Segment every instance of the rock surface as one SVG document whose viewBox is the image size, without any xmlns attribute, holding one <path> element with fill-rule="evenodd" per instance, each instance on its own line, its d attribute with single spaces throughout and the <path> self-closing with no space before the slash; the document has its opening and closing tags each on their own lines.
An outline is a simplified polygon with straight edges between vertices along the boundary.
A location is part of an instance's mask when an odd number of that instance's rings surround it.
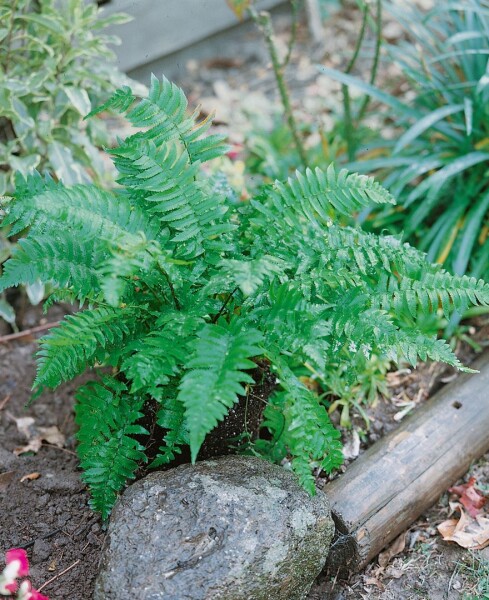
<svg viewBox="0 0 489 600">
<path fill-rule="evenodd" d="M 183 465 L 167 472 L 156 472 L 130 486 L 119 500 L 112 514 L 102 560 L 101 571 L 96 583 L 94 600 L 238 600 L 302 600 L 325 563 L 334 529 L 327 498 L 322 492 L 311 498 L 298 484 L 295 476 L 282 468 L 253 457 L 230 456 L 191 465 Z"/>
</svg>

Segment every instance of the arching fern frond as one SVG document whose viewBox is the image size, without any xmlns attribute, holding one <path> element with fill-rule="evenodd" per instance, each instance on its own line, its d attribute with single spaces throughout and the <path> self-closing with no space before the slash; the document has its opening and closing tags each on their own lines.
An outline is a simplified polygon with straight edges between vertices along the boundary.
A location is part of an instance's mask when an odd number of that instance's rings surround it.
<svg viewBox="0 0 489 600">
<path fill-rule="evenodd" d="M 136 99 L 130 87 L 128 86 L 122 86 L 121 88 L 117 89 L 107 101 L 94 109 L 86 115 L 85 120 L 107 110 L 112 110 L 121 114 L 125 113 L 129 109 Z"/>
<path fill-rule="evenodd" d="M 57 327 L 52 329 L 49 334 L 40 339 L 40 349 L 37 354 L 37 375 L 34 383 L 34 387 L 57 387 L 61 382 L 71 379 L 85 370 L 89 366 L 93 366 L 95 362 L 103 360 L 107 351 L 120 345 L 124 342 L 132 339 L 141 328 L 140 320 L 142 313 L 141 309 L 132 307 L 120 308 L 99 307 L 94 309 L 89 309 L 66 317 Z"/>
<path fill-rule="evenodd" d="M 343 461 L 340 432 L 335 429 L 331 422 L 324 406 L 320 404 L 319 398 L 306 388 L 293 374 L 282 359 L 276 356 L 272 359 L 277 371 L 283 390 L 275 393 L 270 402 L 270 407 L 267 411 L 267 418 L 266 425 L 272 429 L 272 442 L 276 452 L 281 448 L 292 456 L 291 464 L 294 471 L 298 476 L 302 486 L 312 494 L 316 492 L 314 477 L 312 473 L 313 469 L 318 468 L 329 472 Z M 278 406 L 283 416 L 283 422 L 277 418 L 272 418 Z"/>
<path fill-rule="evenodd" d="M 57 228 L 77 231 L 84 238 L 95 237 L 113 241 L 117 241 L 132 234 L 142 232 L 151 240 L 159 230 L 150 221 L 144 211 L 133 205 L 128 199 L 121 196 L 116 198 L 113 194 L 92 186 L 77 185 L 72 187 L 59 186 L 34 195 L 21 198 L 11 206 L 2 224 L 12 226 L 10 235 L 15 235 L 30 226 L 32 235 L 47 232 L 55 237 Z"/>
<path fill-rule="evenodd" d="M 209 324 L 204 326 L 199 333 L 187 363 L 188 370 L 183 375 L 179 388 L 178 400 L 183 403 L 186 409 L 186 419 L 189 430 L 190 445 L 193 462 L 195 460 L 206 435 L 210 431 L 224 418 L 228 411 L 238 401 L 238 395 L 245 395 L 244 383 L 253 383 L 253 378 L 244 371 L 254 368 L 255 364 L 250 359 L 263 353 L 259 345 L 263 336 L 255 329 L 243 329 L 241 325 L 235 321 L 228 325 L 223 322 L 213 325 Z"/>
<path fill-rule="evenodd" d="M 136 422 L 144 416 L 141 411 L 144 403 L 143 398 L 129 395 L 122 384 L 111 378 L 105 378 L 104 385 L 92 382 L 80 387 L 76 395 L 75 420 L 79 427 L 77 437 L 79 442 L 78 451 L 81 465 L 84 469 L 82 479 L 89 485 L 91 496 L 90 505 L 95 511 L 100 512 L 104 521 L 108 517 L 119 492 L 129 479 L 133 479 L 139 463 L 144 463 L 147 459 L 142 445 L 131 436 L 148 435 L 148 431 Z"/>
<path fill-rule="evenodd" d="M 157 414 L 157 424 L 166 430 L 164 437 L 164 445 L 160 446 L 158 454 L 149 466 L 149 468 L 156 468 L 170 463 L 175 459 L 176 455 L 181 453 L 181 447 L 189 445 L 189 436 L 185 420 L 185 406 L 180 402 L 176 396 L 177 390 L 170 386 L 170 391 L 174 392 L 173 396 L 169 395 L 161 400 L 162 406 Z"/>
<path fill-rule="evenodd" d="M 159 400 L 164 391 L 163 386 L 167 385 L 172 377 L 178 375 L 181 369 L 181 365 L 185 363 L 187 356 L 186 340 L 182 341 L 175 337 L 175 333 L 171 326 L 161 331 L 155 331 L 128 346 L 127 351 L 132 353 L 122 362 L 121 369 L 131 382 L 131 393 L 144 391 Z"/>
<path fill-rule="evenodd" d="M 354 173 L 349 173 L 345 168 L 337 173 L 332 163 L 325 172 L 317 168 L 313 171 L 308 169 L 303 173 L 297 171 L 294 178 L 289 178 L 286 183 L 276 181 L 271 189 L 266 192 L 274 210 L 290 220 L 295 221 L 294 215 L 301 215 L 314 224 L 328 225 L 334 219 L 336 214 L 351 215 L 360 209 L 373 203 L 396 203 L 388 191 L 372 178 Z"/>
<path fill-rule="evenodd" d="M 105 256 L 102 248 L 85 243 L 80 239 L 61 231 L 56 238 L 50 235 L 41 235 L 21 239 L 13 251 L 12 256 L 6 263 L 0 281 L 0 291 L 21 284 L 31 284 L 38 280 L 52 283 L 61 288 L 67 288 L 72 292 L 73 298 L 82 301 L 88 298 L 93 298 L 100 290 L 97 271 L 97 267 Z"/>
<path fill-rule="evenodd" d="M 420 278 L 414 280 L 404 277 L 400 281 L 394 276 L 380 278 L 375 294 L 372 299 L 372 305 L 388 310 L 394 310 L 398 315 L 407 312 L 415 319 L 419 310 L 426 315 L 436 312 L 440 306 L 445 317 L 449 318 L 455 310 L 461 313 L 471 304 L 489 305 L 489 285 L 482 280 L 466 276 L 456 278 L 448 272 L 442 270 L 431 272 L 426 268 L 426 272 L 420 273 Z"/>
<path fill-rule="evenodd" d="M 213 122 L 210 116 L 198 122 L 199 111 L 198 107 L 192 114 L 187 113 L 188 104 L 184 92 L 177 86 L 164 77 L 160 81 L 152 74 L 150 90 L 148 97 L 141 100 L 127 112 L 126 117 L 134 127 L 145 128 L 144 132 L 134 134 L 126 139 L 126 144 L 132 144 L 141 140 L 153 140 L 159 147 L 171 141 L 177 141 L 190 163 L 203 162 L 224 154 L 228 148 L 223 144 L 224 136 L 220 135 L 212 135 L 203 137 Z M 128 88 L 124 88 L 115 93 L 112 98 L 96 111 L 111 108 L 124 114 L 133 103 L 134 97 Z"/>
<path fill-rule="evenodd" d="M 186 155 L 172 142 L 159 149 L 152 140 L 137 143 L 127 143 L 112 151 L 115 164 L 122 176 L 118 181 L 132 192 L 135 197 L 144 198 L 146 209 L 160 220 L 162 226 L 170 229 L 172 237 L 170 241 L 181 255 L 195 257 L 202 253 L 211 239 L 230 231 L 234 228 L 225 217 L 227 208 L 219 194 L 206 194 L 197 178 L 199 164 L 189 165 Z"/>
</svg>

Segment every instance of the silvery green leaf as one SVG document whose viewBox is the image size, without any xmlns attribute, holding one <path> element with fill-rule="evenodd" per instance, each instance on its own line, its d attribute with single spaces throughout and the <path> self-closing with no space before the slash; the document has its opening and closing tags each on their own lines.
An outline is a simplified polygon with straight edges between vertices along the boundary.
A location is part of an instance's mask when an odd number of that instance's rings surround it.
<svg viewBox="0 0 489 600">
<path fill-rule="evenodd" d="M 89 97 L 87 93 L 84 89 L 77 88 L 72 86 L 64 86 L 63 89 L 66 95 L 71 103 L 78 112 L 83 116 L 87 115 L 91 110 L 91 103 Z"/>
<path fill-rule="evenodd" d="M 30 154 L 32 155 L 22 156 L 24 157 L 12 155 L 10 158 L 10 165 L 13 171 L 19 171 L 23 175 L 27 174 L 37 167 L 40 161 L 40 156 L 37 154 Z"/>
<path fill-rule="evenodd" d="M 35 123 L 31 116 L 30 116 L 26 106 L 20 99 L 14 96 L 12 102 L 13 109 L 16 115 L 13 125 L 15 132 L 18 138 L 22 139 L 35 127 Z"/>
<path fill-rule="evenodd" d="M 8 303 L 4 297 L 0 297 L 0 318 L 3 318 L 7 322 L 11 324 L 15 323 L 15 312 L 12 306 Z"/>
<path fill-rule="evenodd" d="M 87 183 L 91 180 L 80 164 L 75 161 L 72 152 L 68 147 L 57 141 L 53 141 L 48 144 L 48 156 L 57 178 L 62 181 L 65 185 L 73 185 L 81 183 Z"/>
<path fill-rule="evenodd" d="M 36 305 L 40 303 L 44 297 L 45 293 L 45 287 L 43 283 L 39 280 L 31 284 L 26 284 L 25 287 L 28 298 L 32 305 Z"/>
</svg>

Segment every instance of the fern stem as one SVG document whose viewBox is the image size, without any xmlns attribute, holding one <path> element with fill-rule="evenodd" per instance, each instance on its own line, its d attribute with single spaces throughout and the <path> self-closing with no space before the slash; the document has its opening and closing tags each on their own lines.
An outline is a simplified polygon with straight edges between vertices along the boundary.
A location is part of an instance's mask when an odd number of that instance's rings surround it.
<svg viewBox="0 0 489 600">
<path fill-rule="evenodd" d="M 175 306 L 176 309 L 179 310 L 182 308 L 177 296 L 172 282 L 168 274 L 161 266 L 157 260 L 156 261 L 156 266 L 158 270 L 163 276 L 166 280 L 170 290 Z"/>
<path fill-rule="evenodd" d="M 228 296 L 226 300 L 223 305 L 219 311 L 214 317 L 212 320 L 212 323 L 216 323 L 220 317 L 223 313 L 227 305 L 233 296 L 235 292 L 239 289 L 239 286 L 236 286 Z"/>
<path fill-rule="evenodd" d="M 274 34 L 270 16 L 268 12 L 263 11 L 259 13 L 251 6 L 249 11 L 253 20 L 257 25 L 264 36 L 271 60 L 274 73 L 288 125 L 290 130 L 301 162 L 305 168 L 307 165 L 307 156 L 299 134 L 297 124 L 292 109 L 290 99 L 290 94 L 287 88 L 284 76 L 284 70 L 287 63 L 285 61 L 281 63 L 279 59 L 274 39 Z"/>
</svg>

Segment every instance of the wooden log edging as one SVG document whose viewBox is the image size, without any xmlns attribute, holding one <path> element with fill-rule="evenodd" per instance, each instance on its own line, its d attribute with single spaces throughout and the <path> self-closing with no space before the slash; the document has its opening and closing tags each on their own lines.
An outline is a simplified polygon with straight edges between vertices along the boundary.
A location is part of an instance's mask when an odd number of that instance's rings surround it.
<svg viewBox="0 0 489 600">
<path fill-rule="evenodd" d="M 329 497 L 337 529 L 337 536 L 330 549 L 327 566 L 330 573 L 360 570 L 425 511 L 436 502 L 440 495 L 468 470 L 472 462 L 489 450 L 489 352 L 470 365 L 479 370 L 480 374 L 462 374 L 452 384 L 446 385 L 395 430 L 376 443 L 353 463 L 344 474 L 326 485 L 323 490 Z"/>
</svg>

